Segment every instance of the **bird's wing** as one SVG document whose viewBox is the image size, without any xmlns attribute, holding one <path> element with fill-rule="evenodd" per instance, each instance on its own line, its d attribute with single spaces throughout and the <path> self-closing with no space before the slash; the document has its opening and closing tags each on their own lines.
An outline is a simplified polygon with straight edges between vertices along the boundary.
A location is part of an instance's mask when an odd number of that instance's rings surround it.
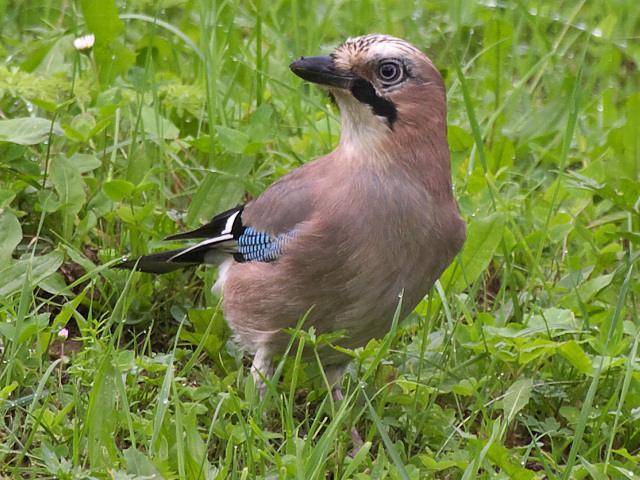
<svg viewBox="0 0 640 480">
<path fill-rule="evenodd" d="M 235 225 L 236 230 L 240 227 L 236 221 L 239 212 L 241 213 L 244 207 L 241 205 L 225 211 L 214 216 L 212 220 L 206 224 L 194 230 L 176 234 L 166 237 L 165 240 L 178 240 L 200 238 L 213 238 L 223 234 L 231 233 Z M 230 221 L 232 223 L 228 225 Z"/>
<path fill-rule="evenodd" d="M 242 215 L 244 224 L 274 236 L 293 231 L 297 225 L 311 218 L 322 195 L 321 180 L 328 170 L 325 156 L 300 167 L 292 171 L 274 183 L 258 197 L 246 205 Z"/>
<path fill-rule="evenodd" d="M 310 217 L 314 208 L 314 191 L 311 172 L 316 162 L 312 162 L 295 170 L 270 186 L 263 194 L 253 201 L 218 214 L 208 223 L 194 230 L 169 236 L 165 240 L 184 240 L 200 238 L 205 239 L 194 245 L 169 252 L 162 252 L 122 262 L 115 267 L 129 269 L 133 268 L 150 273 L 165 273 L 185 267 L 206 263 L 219 263 L 223 254 L 232 254 L 238 262 L 254 261 L 269 262 L 277 259 L 283 252 L 285 245 L 296 236 L 296 225 Z"/>
</svg>

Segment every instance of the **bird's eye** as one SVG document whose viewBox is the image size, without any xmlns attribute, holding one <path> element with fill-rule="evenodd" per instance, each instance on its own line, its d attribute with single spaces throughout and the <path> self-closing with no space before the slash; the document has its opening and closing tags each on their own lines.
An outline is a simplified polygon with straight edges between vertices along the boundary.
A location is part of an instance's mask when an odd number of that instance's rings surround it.
<svg viewBox="0 0 640 480">
<path fill-rule="evenodd" d="M 403 71 L 402 66 L 398 63 L 394 61 L 386 61 L 379 64 L 377 72 L 378 76 L 384 83 L 389 84 L 393 84 L 398 83 L 402 79 L 403 75 Z"/>
</svg>

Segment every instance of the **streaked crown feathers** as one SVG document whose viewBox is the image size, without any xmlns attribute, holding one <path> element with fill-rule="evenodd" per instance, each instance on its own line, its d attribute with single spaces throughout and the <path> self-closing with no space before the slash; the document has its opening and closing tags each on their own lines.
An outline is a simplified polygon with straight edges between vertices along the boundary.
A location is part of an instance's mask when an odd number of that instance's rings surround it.
<svg viewBox="0 0 640 480">
<path fill-rule="evenodd" d="M 374 59 L 389 57 L 415 57 L 423 59 L 430 63 L 432 62 L 417 48 L 404 40 L 392 36 L 381 34 L 371 34 L 363 36 L 349 38 L 331 54 L 337 67 L 345 69 L 349 69 L 355 66 L 362 65 Z"/>
</svg>

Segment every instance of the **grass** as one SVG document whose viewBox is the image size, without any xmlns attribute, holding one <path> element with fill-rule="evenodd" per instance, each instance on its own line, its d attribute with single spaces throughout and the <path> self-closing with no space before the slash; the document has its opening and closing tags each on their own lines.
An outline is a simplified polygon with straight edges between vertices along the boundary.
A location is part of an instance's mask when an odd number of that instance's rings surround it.
<svg viewBox="0 0 640 480">
<path fill-rule="evenodd" d="M 32 1 L 1 2 L 0 115 L 0 474 L 7 478 L 297 478 L 411 478 L 626 479 L 640 476 L 639 250 L 640 168 L 640 8 L 635 0 L 497 2 L 281 1 Z M 142 254 L 164 246 L 160 239 L 259 193 L 284 173 L 331 149 L 340 135 L 336 112 L 325 96 L 287 71 L 291 58 L 328 52 L 345 37 L 380 31 L 403 37 L 425 50 L 444 74 L 449 96 L 449 136 L 456 193 L 470 233 L 464 251 L 418 308 L 386 337 L 354 352 L 343 402 L 332 402 L 318 365 L 301 363 L 302 345 L 318 347 L 333 338 L 299 330 L 293 335 L 288 357 L 280 359 L 265 401 L 260 402 L 248 374 L 247 359 L 231 341 L 216 298 L 209 292 L 217 274 L 213 268 L 156 277 L 110 270 L 109 265 L 123 254 Z M 73 50 L 72 39 L 89 31 L 97 35 L 94 49 L 84 53 Z M 362 434 L 364 446 L 350 457 L 352 425 Z"/>
</svg>

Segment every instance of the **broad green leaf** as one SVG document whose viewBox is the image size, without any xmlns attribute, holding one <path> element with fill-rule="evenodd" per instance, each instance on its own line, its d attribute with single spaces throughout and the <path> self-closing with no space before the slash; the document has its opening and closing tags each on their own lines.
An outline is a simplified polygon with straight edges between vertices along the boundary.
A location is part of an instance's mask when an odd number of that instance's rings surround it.
<svg viewBox="0 0 640 480">
<path fill-rule="evenodd" d="M 470 133 L 458 126 L 454 125 L 448 125 L 448 141 L 452 152 L 466 151 L 472 147 L 473 143 L 473 138 Z"/>
<path fill-rule="evenodd" d="M 80 211 L 85 200 L 84 183 L 78 170 L 68 159 L 63 156 L 58 156 L 52 160 L 50 170 L 50 179 L 59 197 L 62 208 L 69 212 L 74 214 Z"/>
<path fill-rule="evenodd" d="M 456 468 L 460 470 L 464 470 L 469 462 L 465 460 L 454 460 L 448 459 L 438 460 L 426 454 L 422 454 L 418 456 L 421 463 L 429 470 L 438 472 L 452 468 Z M 457 452 L 467 452 L 462 450 L 461 450 Z"/>
<path fill-rule="evenodd" d="M 510 455 L 510 450 L 498 443 L 492 443 L 488 452 L 488 457 L 494 464 L 498 466 L 503 473 L 507 474 L 509 478 L 523 480 L 536 479 L 536 474 L 532 471 L 524 468 L 518 464 L 519 459 L 515 458 L 515 455 Z"/>
<path fill-rule="evenodd" d="M 141 109 L 141 115 L 144 129 L 147 135 L 152 139 L 157 141 L 162 140 L 169 140 L 178 138 L 179 134 L 178 128 L 169 120 L 161 116 L 157 110 L 146 106 Z"/>
<path fill-rule="evenodd" d="M 567 333 L 573 333 L 580 331 L 580 327 L 576 321 L 575 316 L 571 310 L 552 307 L 542 311 L 540 314 L 532 315 L 528 320 L 525 326 L 515 323 L 511 323 L 505 327 L 496 327 L 489 325 L 485 326 L 484 329 L 487 335 L 508 338 L 530 337 L 544 335 L 545 339 L 548 335 L 555 336 Z"/>
<path fill-rule="evenodd" d="M 71 35 L 60 35 L 57 39 L 46 51 L 46 53 L 40 62 L 33 71 L 44 77 L 49 77 L 64 72 L 68 72 L 72 67 L 69 62 L 64 61 L 70 47 L 71 39 Z"/>
<path fill-rule="evenodd" d="M 477 393 L 477 381 L 473 378 L 469 379 L 466 378 L 462 379 L 451 387 L 451 391 L 459 395 L 466 396 L 471 396 Z"/>
<path fill-rule="evenodd" d="M 580 460 L 584 468 L 588 473 L 590 478 L 593 480 L 608 480 L 611 478 L 605 472 L 603 464 L 595 464 L 591 463 L 585 458 L 581 456 Z"/>
<path fill-rule="evenodd" d="M 102 166 L 102 162 L 94 155 L 77 153 L 70 158 L 70 162 L 74 167 L 81 174 L 89 172 L 94 170 Z"/>
<path fill-rule="evenodd" d="M 249 136 L 251 143 L 263 144 L 265 142 L 273 138 L 275 133 L 272 126 L 273 107 L 266 102 L 253 112 L 248 125 L 247 134 Z"/>
<path fill-rule="evenodd" d="M 560 302 L 561 305 L 575 311 L 580 309 L 578 300 L 583 303 L 589 302 L 595 295 L 608 286 L 613 281 L 614 273 L 604 274 L 584 282 L 575 290 L 567 294 Z"/>
<path fill-rule="evenodd" d="M 530 399 L 533 383 L 531 379 L 522 379 L 517 381 L 510 386 L 500 404 L 502 409 L 507 417 L 507 422 L 511 422 L 515 417 L 516 414 L 526 406 Z"/>
<path fill-rule="evenodd" d="M 222 162 L 221 171 L 209 174 L 200 185 L 192 199 L 187 216 L 187 223 L 192 224 L 203 220 L 207 220 L 216 213 L 238 204 L 242 198 L 245 191 L 245 177 L 251 170 L 254 161 L 248 158 L 235 156 Z"/>
<path fill-rule="evenodd" d="M 599 276 L 591 280 L 585 282 L 578 288 L 578 292 L 582 301 L 588 301 L 596 294 L 611 283 L 614 275 L 613 273 Z"/>
<path fill-rule="evenodd" d="M 599 325 L 598 331 L 598 335 L 593 338 L 589 339 L 591 347 L 597 352 L 602 355 L 609 355 L 615 358 L 628 348 L 630 338 L 623 335 L 623 322 L 615 319 L 614 309 L 610 308 L 591 316 L 593 323 Z"/>
<path fill-rule="evenodd" d="M 135 194 L 142 194 L 140 193 L 156 190 L 159 188 L 159 184 L 152 182 L 143 182 L 139 184 L 138 184 L 135 189 Z"/>
<path fill-rule="evenodd" d="M 18 383 L 14 381 L 0 390 L 0 401 L 4 401 L 8 399 L 11 394 L 19 385 Z"/>
<path fill-rule="evenodd" d="M 0 189 L 0 209 L 3 209 L 9 206 L 14 199 L 16 195 L 17 194 L 13 191 L 8 189 Z"/>
<path fill-rule="evenodd" d="M 148 479 L 162 478 L 160 473 L 148 457 L 132 447 L 125 449 L 123 454 L 126 464 L 128 474 L 133 474 L 137 476 L 136 478 L 150 478 Z"/>
<path fill-rule="evenodd" d="M 41 143 L 45 141 L 49 138 L 50 133 L 54 135 L 61 135 L 63 132 L 56 122 L 52 125 L 51 120 L 37 117 L 25 117 L 23 118 L 17 118 L 6 120 L 0 120 L 0 142 L 8 142 L 23 145 L 32 145 Z"/>
<path fill-rule="evenodd" d="M 94 116 L 88 113 L 80 113 L 74 117 L 69 125 L 62 124 L 62 126 L 68 137 L 75 141 L 82 142 L 86 142 L 90 137 L 92 131 L 96 125 L 96 121 Z"/>
<path fill-rule="evenodd" d="M 451 282 L 454 289 L 460 290 L 474 283 L 486 269 L 491 261 L 502 238 L 505 225 L 505 218 L 503 214 L 496 212 L 485 217 L 474 219 L 468 224 L 467 237 L 464 247 L 457 260 L 453 262 L 442 277 L 441 283 L 446 287 Z"/>
<path fill-rule="evenodd" d="M 489 167 L 492 172 L 496 172 L 501 168 L 512 168 L 515 155 L 515 149 L 513 143 L 508 139 L 504 137 L 500 137 L 493 143 L 492 147 L 489 151 Z"/>
<path fill-rule="evenodd" d="M 188 317 L 194 331 L 182 330 L 180 338 L 195 345 L 199 345 L 203 341 L 203 346 L 211 358 L 217 358 L 228 337 L 228 330 L 226 322 L 221 314 L 215 314 L 217 310 L 212 308 L 203 310 L 192 309 L 188 311 Z M 202 338 L 206 335 L 206 338 Z"/>
<path fill-rule="evenodd" d="M 67 285 L 64 276 L 59 272 L 55 272 L 47 277 L 43 279 L 37 284 L 39 288 L 52 295 L 73 296 L 73 292 L 67 289 Z"/>
<path fill-rule="evenodd" d="M 556 286 L 562 288 L 569 290 L 573 290 L 583 282 L 590 276 L 596 266 L 590 264 L 589 266 L 585 266 L 580 269 L 571 271 L 563 277 L 557 282 Z"/>
<path fill-rule="evenodd" d="M 37 333 L 43 330 L 48 326 L 50 314 L 48 313 L 43 313 L 30 317 L 24 321 L 20 330 L 18 338 L 18 342 L 21 343 L 29 342 Z"/>
<path fill-rule="evenodd" d="M 65 303 L 60 310 L 60 311 L 54 318 L 51 326 L 53 330 L 59 329 L 63 327 L 67 324 L 71 317 L 76 311 L 77 308 L 81 301 L 85 298 L 88 289 L 84 289 L 81 293 L 71 300 Z"/>
<path fill-rule="evenodd" d="M 136 187 L 133 183 L 128 181 L 119 179 L 115 179 L 105 183 L 103 186 L 103 190 L 106 196 L 110 199 L 114 201 L 121 201 L 124 199 L 129 197 L 134 191 Z"/>
<path fill-rule="evenodd" d="M 116 376 L 121 374 L 112 363 L 112 359 L 105 353 L 102 360 L 96 367 L 92 380 L 92 388 L 89 394 L 89 401 L 85 416 L 86 427 L 87 453 L 92 466 L 104 469 L 113 466 L 117 455 L 117 450 L 113 434 L 116 423 L 116 404 L 117 398 L 115 394 L 117 382 Z"/>
<path fill-rule="evenodd" d="M 544 355 L 550 355 L 555 353 L 558 343 L 544 338 L 537 337 L 521 345 L 517 349 L 520 363 L 525 364 L 530 362 Z"/>
<path fill-rule="evenodd" d="M 22 239 L 22 230 L 19 222 L 14 213 L 8 210 L 4 210 L 0 215 L 0 266 L 8 263 L 11 257 L 12 252 Z"/>
<path fill-rule="evenodd" d="M 248 135 L 242 131 L 222 126 L 217 126 L 216 130 L 218 134 L 218 139 L 223 149 L 230 153 L 243 154 L 250 140 Z"/>
<path fill-rule="evenodd" d="M 358 467 L 362 464 L 362 462 L 368 458 L 368 455 L 372 445 L 371 441 L 367 441 L 359 448 L 356 454 L 352 459 L 345 470 L 342 478 L 347 479 L 352 477 L 353 473 L 357 471 Z"/>
<path fill-rule="evenodd" d="M 57 211 L 61 207 L 61 203 L 58 197 L 53 191 L 49 190 L 40 190 L 37 192 L 37 196 L 39 204 L 39 208 L 44 212 L 51 213 Z"/>
<path fill-rule="evenodd" d="M 636 93 L 628 98 L 624 109 L 627 121 L 624 127 L 624 133 L 623 148 L 625 155 L 619 159 L 620 167 L 620 172 L 616 169 L 611 172 L 612 176 L 623 175 L 635 181 L 637 186 L 637 182 L 640 177 L 640 163 L 638 160 L 640 157 L 640 137 L 638 134 L 637 128 L 640 121 L 640 93 Z"/>
<path fill-rule="evenodd" d="M 612 449 L 612 452 L 617 454 L 636 465 L 640 464 L 640 455 L 635 455 L 635 456 L 630 453 L 627 448 L 623 447 L 619 449 Z M 637 418 L 632 418 L 633 422 L 637 420 Z"/>
<path fill-rule="evenodd" d="M 482 56 L 482 60 L 487 61 L 492 69 L 503 62 L 505 56 L 509 55 L 513 40 L 513 26 L 507 21 L 496 15 L 492 20 L 487 22 L 484 32 L 483 39 L 483 45 L 487 52 Z M 495 81 L 492 77 L 490 81 Z"/>
<path fill-rule="evenodd" d="M 525 328 L 520 334 L 532 335 L 536 333 L 541 334 L 554 333 L 558 335 L 564 333 L 569 333 L 577 331 L 581 328 L 576 321 L 573 311 L 554 307 L 543 309 L 539 314 L 532 315 L 528 320 Z"/>
<path fill-rule="evenodd" d="M 114 0 L 105 0 L 100 2 L 96 2 L 91 0 L 80 0 L 83 15 L 85 19 L 87 30 L 96 36 L 96 43 L 100 39 L 106 41 L 116 38 L 124 33 L 124 25 L 118 15 L 118 11 Z"/>
<path fill-rule="evenodd" d="M 502 427 L 502 423 L 500 417 L 492 422 L 491 427 L 491 433 L 488 438 L 484 438 L 483 440 L 477 439 L 471 440 L 475 451 L 473 457 L 470 461 L 462 476 L 462 480 L 470 480 L 478 478 L 478 470 L 483 463 L 485 458 L 489 452 L 490 447 L 498 440 Z"/>
<path fill-rule="evenodd" d="M 36 284 L 53 273 L 59 268 L 63 261 L 63 254 L 57 250 L 43 256 L 37 256 L 32 259 L 30 258 L 24 259 L 0 268 L 0 297 L 6 297 L 20 291 L 24 282 L 26 281 L 28 272 L 30 266 L 30 278 L 32 286 Z"/>
<path fill-rule="evenodd" d="M 132 206 L 124 205 L 116 209 L 116 213 L 121 220 L 127 223 L 132 224 L 139 224 L 151 215 L 155 207 L 154 203 L 147 203 L 140 207 L 136 207 L 132 208 Z"/>
<path fill-rule="evenodd" d="M 566 342 L 559 347 L 558 352 L 575 368 L 581 373 L 585 375 L 591 375 L 593 371 L 592 363 L 589 357 L 575 340 L 571 340 Z"/>
<path fill-rule="evenodd" d="M 30 45 L 30 48 L 25 53 L 24 58 L 20 64 L 20 70 L 26 72 L 32 72 L 42 63 L 48 52 L 59 40 L 56 38 L 51 39 L 44 39 L 36 44 Z"/>
<path fill-rule="evenodd" d="M 122 40 L 124 31 L 124 25 L 119 17 L 117 8 L 114 0 L 97 1 L 93 0 L 81 0 L 80 4 L 84 18 L 86 31 L 95 34 L 95 42 L 93 53 L 99 73 L 100 83 L 109 83 L 116 77 L 125 73 L 135 61 L 135 53 L 124 45 Z"/>
<path fill-rule="evenodd" d="M 84 182 L 79 172 L 69 160 L 61 155 L 54 158 L 51 163 L 50 172 L 50 179 L 58 194 L 63 216 L 63 232 L 66 237 L 70 236 L 72 227 L 74 223 L 76 215 L 81 209 L 85 201 Z"/>
</svg>

